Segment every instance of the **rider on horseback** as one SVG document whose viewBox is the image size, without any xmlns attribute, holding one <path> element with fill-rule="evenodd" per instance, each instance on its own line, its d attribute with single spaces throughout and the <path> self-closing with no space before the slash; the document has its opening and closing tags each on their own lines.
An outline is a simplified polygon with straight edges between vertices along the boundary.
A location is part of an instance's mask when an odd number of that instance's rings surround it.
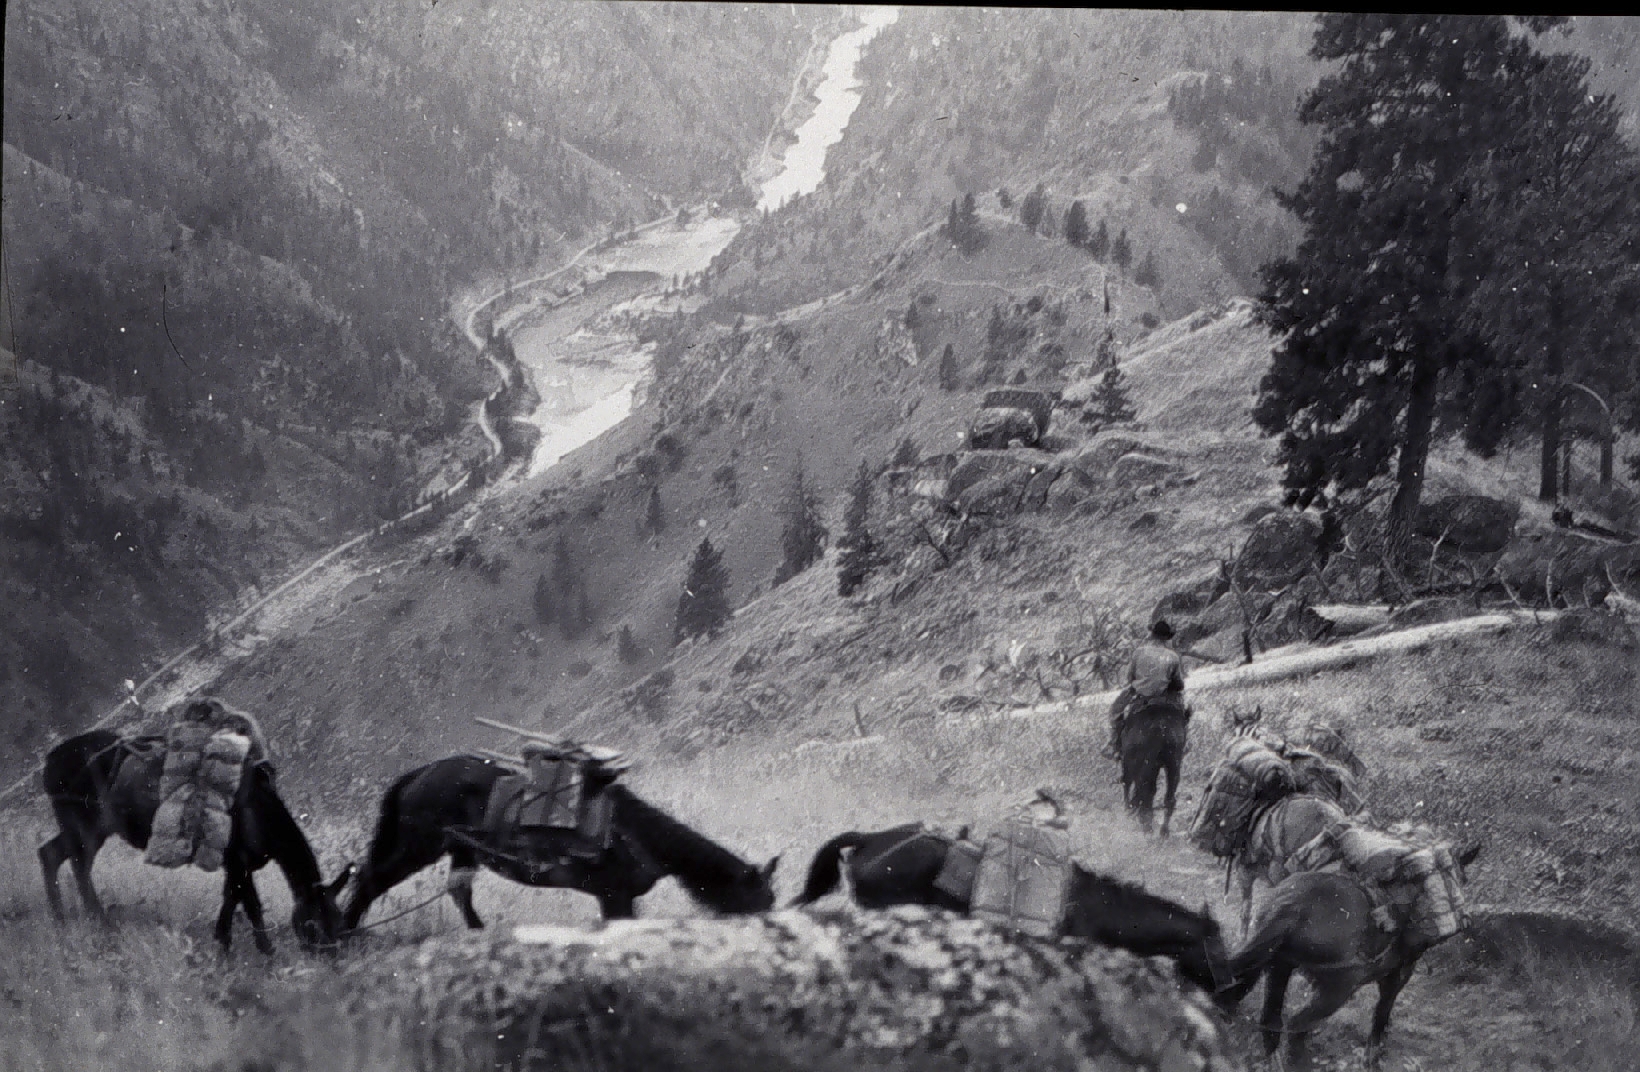
<svg viewBox="0 0 1640 1072">
<path fill-rule="evenodd" d="M 1106 755 L 1115 758 L 1120 757 L 1120 736 L 1126 717 L 1134 711 L 1159 701 L 1183 707 L 1184 678 L 1185 674 L 1181 657 L 1171 644 L 1175 634 L 1170 624 L 1164 619 L 1158 619 L 1150 628 L 1150 638 L 1135 649 L 1130 662 L 1128 683 L 1121 691 L 1113 703 L 1110 715 L 1110 737 Z"/>
</svg>

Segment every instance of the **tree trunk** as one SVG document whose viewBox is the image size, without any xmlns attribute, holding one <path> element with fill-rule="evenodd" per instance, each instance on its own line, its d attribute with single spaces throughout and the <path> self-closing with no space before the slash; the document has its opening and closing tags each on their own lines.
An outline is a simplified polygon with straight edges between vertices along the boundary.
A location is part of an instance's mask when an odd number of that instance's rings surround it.
<svg viewBox="0 0 1640 1072">
<path fill-rule="evenodd" d="M 1562 381 L 1564 360 L 1561 345 L 1563 312 L 1559 279 L 1552 276 L 1547 285 L 1548 309 L 1548 329 L 1546 337 L 1544 363 L 1545 388 L 1547 395 L 1543 417 L 1540 463 L 1539 500 L 1554 503 L 1560 495 L 1558 464 L 1561 443 L 1561 409 L 1564 386 Z"/>
<path fill-rule="evenodd" d="M 1392 561 L 1399 561 L 1399 554 L 1411 535 L 1423 487 L 1428 456 L 1431 444 L 1440 368 L 1433 357 L 1422 356 L 1415 360 L 1397 469 L 1397 490 L 1389 511 L 1388 534 Z"/>
<path fill-rule="evenodd" d="M 1554 503 L 1559 498 L 1559 461 L 1561 441 L 1559 415 L 1559 398 L 1555 386 L 1551 384 L 1549 401 L 1544 412 L 1541 439 L 1539 500 Z"/>
</svg>

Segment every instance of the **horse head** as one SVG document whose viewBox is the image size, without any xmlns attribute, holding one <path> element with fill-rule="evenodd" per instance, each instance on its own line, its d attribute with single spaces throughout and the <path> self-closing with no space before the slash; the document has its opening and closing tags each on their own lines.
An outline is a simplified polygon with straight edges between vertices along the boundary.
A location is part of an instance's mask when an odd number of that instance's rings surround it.
<svg viewBox="0 0 1640 1072">
<path fill-rule="evenodd" d="M 748 866 L 726 890 L 720 892 L 716 908 L 726 914 L 752 914 L 767 911 L 774 907 L 776 900 L 772 879 L 780 858 L 778 854 L 761 867 Z"/>
<path fill-rule="evenodd" d="M 342 933 L 342 912 L 337 899 L 358 872 L 357 864 L 349 863 L 331 883 L 318 883 L 302 896 L 297 897 L 292 914 L 292 929 L 305 947 L 326 951 L 335 951 Z"/>
</svg>

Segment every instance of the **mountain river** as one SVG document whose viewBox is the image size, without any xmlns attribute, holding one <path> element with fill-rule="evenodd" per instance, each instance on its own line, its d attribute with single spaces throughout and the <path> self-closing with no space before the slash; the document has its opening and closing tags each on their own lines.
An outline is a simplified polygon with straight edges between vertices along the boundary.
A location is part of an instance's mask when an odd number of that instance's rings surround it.
<svg viewBox="0 0 1640 1072">
<path fill-rule="evenodd" d="M 590 327 L 602 315 L 621 306 L 637 309 L 659 296 L 673 278 L 704 270 L 741 229 L 734 218 L 703 214 L 683 228 L 670 218 L 648 224 L 630 241 L 577 258 L 585 288 L 549 309 L 531 303 L 501 316 L 497 325 L 511 328 L 515 350 L 532 377 L 543 401 L 527 419 L 542 432 L 526 474 L 535 476 L 629 416 L 641 381 L 649 368 L 650 355 L 630 334 L 599 334 Z M 760 188 L 759 207 L 773 208 L 816 190 L 825 177 L 825 152 L 839 140 L 861 98 L 855 70 L 865 46 L 875 35 L 898 18 L 897 7 L 868 7 L 859 27 L 837 37 L 829 46 L 813 112 L 794 132 L 795 138 Z"/>
</svg>

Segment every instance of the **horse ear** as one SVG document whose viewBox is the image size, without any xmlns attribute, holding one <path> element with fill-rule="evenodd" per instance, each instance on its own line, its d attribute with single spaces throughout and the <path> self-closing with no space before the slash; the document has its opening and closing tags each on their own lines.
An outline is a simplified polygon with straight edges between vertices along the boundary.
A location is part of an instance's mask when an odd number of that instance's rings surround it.
<svg viewBox="0 0 1640 1072">
<path fill-rule="evenodd" d="M 332 898 L 340 895 L 358 872 L 357 863 L 350 862 L 335 879 L 326 887 L 325 892 Z"/>
<path fill-rule="evenodd" d="M 777 854 L 767 862 L 762 869 L 762 875 L 765 880 L 772 878 L 780 859 L 780 855 Z"/>
</svg>

